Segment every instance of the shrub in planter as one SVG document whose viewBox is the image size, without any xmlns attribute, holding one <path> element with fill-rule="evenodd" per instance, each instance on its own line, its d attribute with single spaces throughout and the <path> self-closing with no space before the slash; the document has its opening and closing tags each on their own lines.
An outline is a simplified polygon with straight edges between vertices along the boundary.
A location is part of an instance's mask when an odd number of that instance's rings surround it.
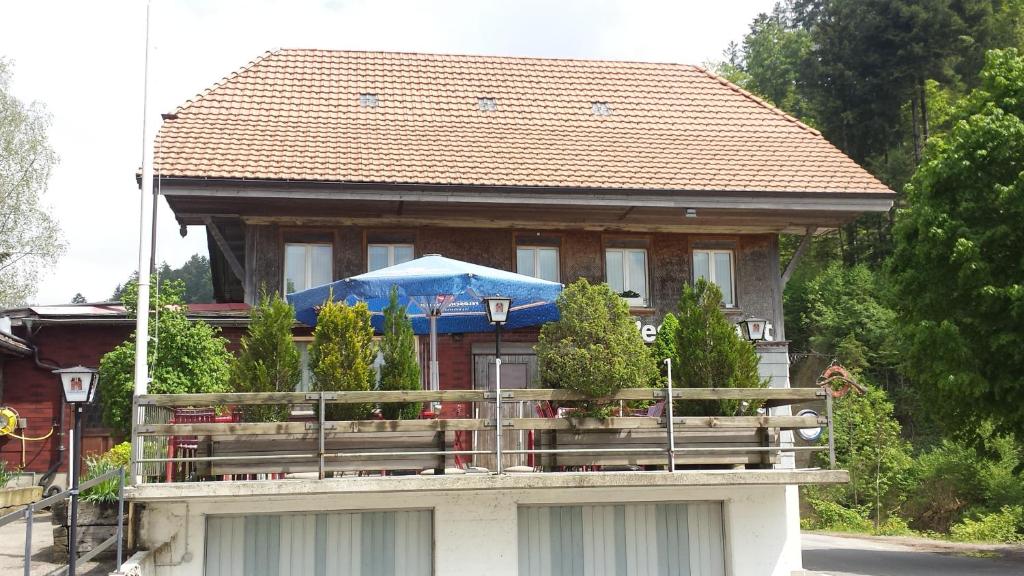
<svg viewBox="0 0 1024 576">
<path fill-rule="evenodd" d="M 622 388 L 647 387 L 656 377 L 657 369 L 629 313 L 628 304 L 605 284 L 591 285 L 584 277 L 565 288 L 557 302 L 561 319 L 547 324 L 542 328 L 536 348 L 542 383 L 549 387 L 574 390 L 590 398 L 581 408 L 588 415 L 607 415 L 607 403 L 600 400 Z"/>
<path fill-rule="evenodd" d="M 411 323 L 404 306 L 399 305 L 397 288 L 392 287 L 389 304 L 384 310 L 384 330 L 379 346 L 383 361 L 380 371 L 379 389 L 384 390 L 416 390 L 421 388 L 421 374 L 416 359 L 415 339 Z M 421 411 L 421 403 L 384 403 L 380 409 L 386 419 L 415 419 Z"/>
<path fill-rule="evenodd" d="M 86 473 L 81 481 L 87 481 L 102 475 L 112 470 L 123 469 L 127 472 L 131 457 L 131 444 L 127 442 L 122 442 L 100 456 L 86 456 Z M 114 477 L 82 492 L 81 500 L 85 502 L 91 502 L 99 504 L 112 503 L 118 501 L 118 479 Z"/>
<path fill-rule="evenodd" d="M 769 382 L 760 378 L 758 370 L 759 358 L 752 344 L 738 335 L 735 327 L 725 316 L 721 308 L 722 294 L 717 286 L 701 278 L 692 285 L 684 285 L 680 299 L 677 314 L 678 326 L 675 330 L 675 358 L 673 362 L 673 385 L 691 388 L 766 388 Z M 711 416 L 755 413 L 759 406 L 757 402 L 750 402 L 744 411 L 737 400 L 691 401 L 677 403 L 676 413 L 680 415 Z"/>
<path fill-rule="evenodd" d="M 240 343 L 240 353 L 233 363 L 231 380 L 232 388 L 237 392 L 294 392 L 301 378 L 300 354 L 292 339 L 292 330 L 295 320 L 294 308 L 278 295 L 268 296 L 264 291 L 259 302 L 250 312 L 250 324 Z M 243 407 L 243 414 L 246 421 L 274 422 L 287 420 L 290 408 L 285 405 L 256 405 Z"/>
<path fill-rule="evenodd" d="M 663 319 L 659 330 L 655 340 L 651 348 L 652 355 L 658 375 L 654 385 L 657 387 L 664 387 L 666 383 L 667 373 L 667 367 L 663 361 L 667 358 L 671 358 L 675 364 L 676 352 L 676 337 L 679 325 L 679 321 L 673 313 L 667 313 Z"/>
<path fill-rule="evenodd" d="M 313 389 L 317 391 L 367 391 L 372 388 L 375 378 L 372 366 L 375 356 L 372 327 L 370 323 L 370 313 L 365 302 L 350 306 L 342 302 L 333 302 L 330 297 L 319 311 L 309 355 Z M 326 416 L 328 420 L 356 420 L 368 418 L 373 405 L 364 404 L 328 404 Z"/>
<path fill-rule="evenodd" d="M 88 552 L 116 533 L 118 492 L 119 482 L 116 476 L 81 492 L 78 520 L 77 549 L 79 555 Z M 80 480 L 84 482 L 100 476 L 112 470 L 127 469 L 130 463 L 131 447 L 128 441 L 115 446 L 107 452 L 98 456 L 88 456 L 85 460 L 86 472 Z M 68 550 L 69 527 L 68 500 L 64 499 L 54 504 L 52 520 L 55 525 L 53 531 L 55 560 L 64 561 Z M 109 557 L 115 553 L 111 547 L 100 556 Z M 127 511 L 122 521 L 127 521 Z"/>
</svg>

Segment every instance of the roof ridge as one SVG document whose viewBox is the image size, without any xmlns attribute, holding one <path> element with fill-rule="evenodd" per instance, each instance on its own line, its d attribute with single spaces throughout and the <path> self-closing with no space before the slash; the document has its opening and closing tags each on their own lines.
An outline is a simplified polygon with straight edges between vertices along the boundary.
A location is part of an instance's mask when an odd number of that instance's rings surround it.
<svg viewBox="0 0 1024 576">
<path fill-rule="evenodd" d="M 252 69 L 263 61 L 284 51 L 280 48 L 266 51 L 238 69 L 224 77 L 196 95 L 177 107 L 175 114 L 180 113 L 211 93 L 215 90 L 224 86 L 235 79 L 242 74 Z"/>
<path fill-rule="evenodd" d="M 823 137 L 822 133 L 818 130 L 808 125 L 769 102 L 723 77 L 711 71 L 704 66 L 695 66 L 695 68 L 702 72 L 710 78 L 738 93 L 790 122 L 795 124 L 799 127 L 817 136 Z"/>
<path fill-rule="evenodd" d="M 607 63 L 653 65 L 686 67 L 692 69 L 700 69 L 697 65 L 679 62 L 632 60 L 623 60 L 607 58 L 550 57 L 546 56 L 523 56 L 492 54 L 475 54 L 454 52 L 450 53 L 440 52 L 429 52 L 394 50 L 359 50 L 293 47 L 277 49 L 274 54 L 290 52 L 315 52 L 349 54 L 364 54 L 403 55 L 449 57 L 459 57 L 475 59 L 504 60 L 557 61 L 568 62 Z"/>
</svg>

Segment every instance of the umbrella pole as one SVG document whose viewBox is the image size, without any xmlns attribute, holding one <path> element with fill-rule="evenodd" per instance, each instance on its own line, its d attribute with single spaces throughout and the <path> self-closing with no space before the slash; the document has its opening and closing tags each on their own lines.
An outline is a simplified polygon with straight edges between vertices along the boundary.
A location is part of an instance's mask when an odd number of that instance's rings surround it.
<svg viewBox="0 0 1024 576">
<path fill-rule="evenodd" d="M 437 318 L 434 314 L 429 317 L 430 339 L 430 389 L 434 391 L 439 390 L 439 376 L 437 360 Z"/>
</svg>

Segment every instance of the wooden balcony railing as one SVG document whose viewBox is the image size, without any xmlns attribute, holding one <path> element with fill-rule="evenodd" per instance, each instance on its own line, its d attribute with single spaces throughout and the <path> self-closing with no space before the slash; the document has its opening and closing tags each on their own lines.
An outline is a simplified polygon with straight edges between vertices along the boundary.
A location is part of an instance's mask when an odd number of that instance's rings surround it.
<svg viewBox="0 0 1024 576">
<path fill-rule="evenodd" d="M 521 389 L 494 391 L 475 390 L 145 395 L 137 397 L 133 436 L 144 457 L 133 460 L 134 476 L 148 482 L 301 477 L 322 477 L 349 473 L 372 474 L 444 473 L 456 469 L 462 471 L 669 470 L 716 467 L 773 467 L 783 452 L 828 450 L 834 468 L 833 446 L 783 446 L 779 431 L 832 426 L 829 416 L 772 415 L 774 408 L 824 400 L 830 409 L 832 396 L 820 389 L 677 389 L 670 391 L 677 407 L 690 401 L 737 400 L 763 405 L 765 414 L 750 416 L 670 416 L 651 409 L 651 415 L 631 415 L 628 405 L 664 403 L 668 393 L 664 388 L 625 389 L 606 399 L 622 408 L 625 415 L 606 418 L 575 418 L 565 407 L 561 418 L 553 406 L 570 404 L 585 398 L 567 390 Z M 375 405 L 411 402 L 441 407 L 437 417 L 412 420 L 326 421 L 328 405 L 366 403 Z M 243 422 L 241 416 L 246 405 L 288 405 L 291 417 L 285 422 Z"/>
</svg>

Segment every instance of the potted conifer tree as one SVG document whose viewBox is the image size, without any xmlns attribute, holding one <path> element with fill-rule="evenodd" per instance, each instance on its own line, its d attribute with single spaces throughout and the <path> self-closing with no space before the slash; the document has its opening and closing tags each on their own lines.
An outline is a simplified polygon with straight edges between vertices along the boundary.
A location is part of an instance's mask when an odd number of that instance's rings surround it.
<svg viewBox="0 0 1024 576">
<path fill-rule="evenodd" d="M 416 360 L 416 350 L 413 329 L 405 307 L 399 304 L 396 286 L 392 288 L 388 305 L 384 310 L 384 328 L 379 347 L 383 360 L 383 364 L 380 369 L 380 378 L 379 389 L 384 390 L 420 390 L 420 369 Z M 381 408 L 384 418 L 389 420 L 402 419 L 414 419 L 420 414 L 421 403 L 385 403 Z"/>
</svg>

